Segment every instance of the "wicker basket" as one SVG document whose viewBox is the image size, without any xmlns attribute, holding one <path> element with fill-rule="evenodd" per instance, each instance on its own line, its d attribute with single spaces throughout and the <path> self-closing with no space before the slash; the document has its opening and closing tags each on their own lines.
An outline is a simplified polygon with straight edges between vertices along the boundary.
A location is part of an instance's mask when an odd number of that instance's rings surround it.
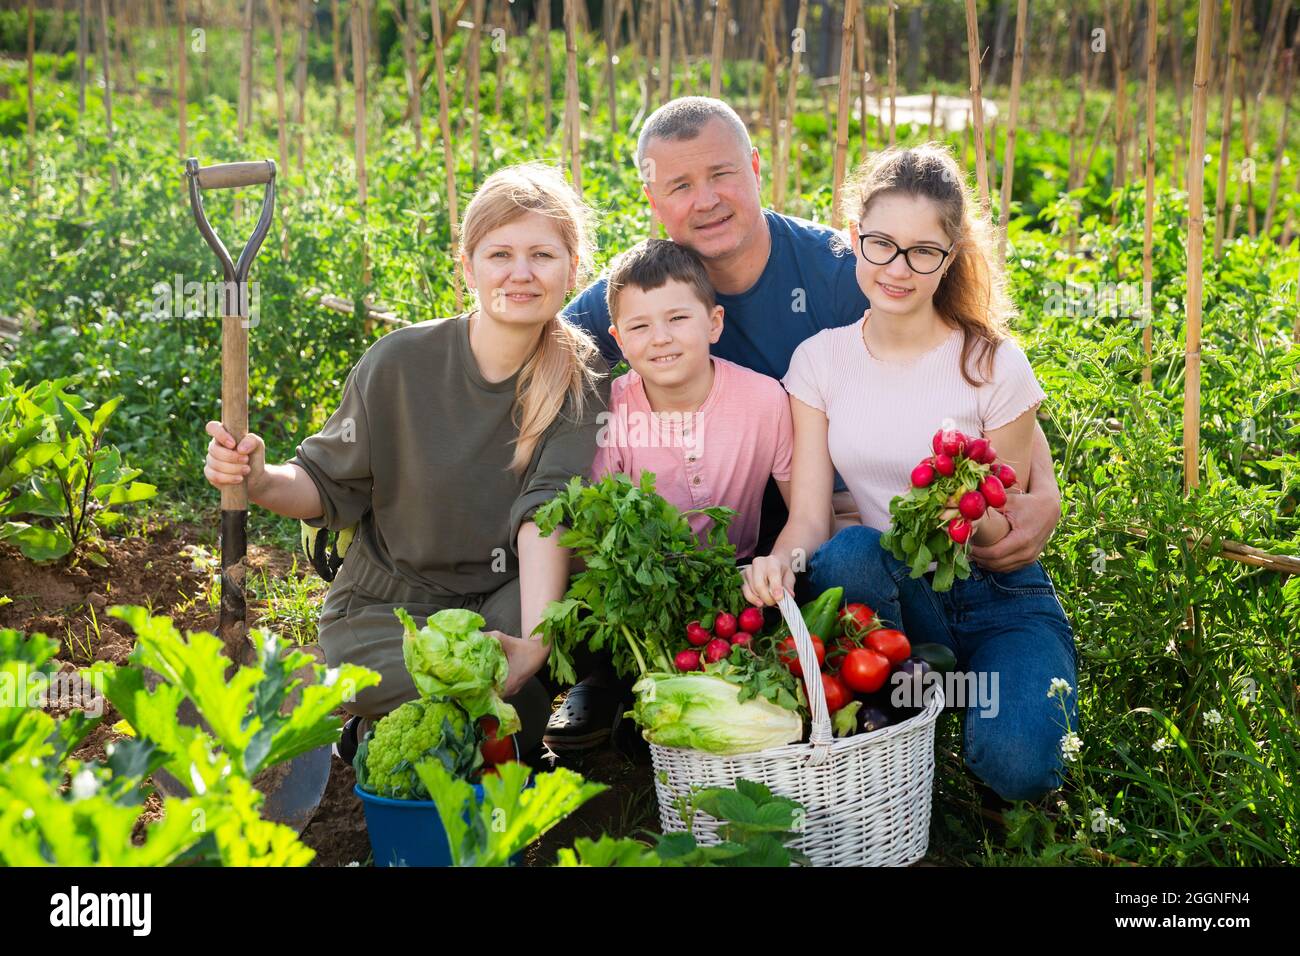
<svg viewBox="0 0 1300 956">
<path fill-rule="evenodd" d="M 869 733 L 833 739 L 822 681 L 805 677 L 805 688 L 813 715 L 809 743 L 792 744 L 744 755 L 720 756 L 699 751 L 650 745 L 663 832 L 686 830 L 675 804 L 696 788 L 731 787 L 739 777 L 763 783 L 775 793 L 798 801 L 806 810 L 800 837 L 791 844 L 818 866 L 905 866 L 920 860 L 927 852 L 934 768 L 934 724 L 944 705 L 942 690 L 934 684 L 923 711 L 901 723 Z M 778 607 L 795 639 L 803 675 L 820 675 L 808 633 L 797 605 L 787 593 Z M 692 830 L 700 844 L 718 844 L 718 821 L 704 813 L 695 814 Z"/>
</svg>

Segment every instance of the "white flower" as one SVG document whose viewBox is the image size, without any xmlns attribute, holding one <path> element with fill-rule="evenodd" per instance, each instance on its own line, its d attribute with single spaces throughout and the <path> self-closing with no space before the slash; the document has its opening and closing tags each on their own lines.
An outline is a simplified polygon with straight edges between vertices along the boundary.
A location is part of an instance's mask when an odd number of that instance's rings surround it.
<svg viewBox="0 0 1300 956">
<path fill-rule="evenodd" d="M 71 785 L 71 794 L 74 800 L 83 800 L 92 797 L 99 788 L 99 784 L 91 770 L 83 769 L 73 779 Z"/>
<path fill-rule="evenodd" d="M 1223 719 L 1221 715 L 1217 709 L 1212 709 L 1205 712 L 1203 718 L 1204 722 L 1213 726 L 1216 726 L 1222 723 Z"/>
<path fill-rule="evenodd" d="M 347 867 L 360 867 L 360 861 L 353 861 L 346 864 Z"/>
<path fill-rule="evenodd" d="M 1047 695 L 1048 699 L 1058 695 L 1063 696 L 1072 693 L 1072 688 L 1066 680 L 1058 677 L 1054 677 L 1051 682 Z"/>
<path fill-rule="evenodd" d="M 1074 761 L 1078 756 L 1083 746 L 1083 742 L 1079 736 L 1074 732 L 1070 732 L 1062 737 L 1060 743 L 1063 758 L 1067 761 Z"/>
<path fill-rule="evenodd" d="M 1171 746 L 1171 743 L 1167 737 L 1162 736 L 1155 741 L 1152 745 L 1152 749 L 1157 752 L 1159 752 Z"/>
<path fill-rule="evenodd" d="M 28 807 L 23 810 L 22 817 L 25 820 L 29 820 L 33 819 L 35 815 L 34 810 L 30 807 Z"/>
</svg>

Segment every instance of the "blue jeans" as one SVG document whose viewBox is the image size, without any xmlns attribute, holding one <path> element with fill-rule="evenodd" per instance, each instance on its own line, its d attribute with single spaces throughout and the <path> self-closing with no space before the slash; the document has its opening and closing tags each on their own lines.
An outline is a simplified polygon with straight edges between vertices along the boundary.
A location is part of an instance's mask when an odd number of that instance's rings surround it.
<svg viewBox="0 0 1300 956">
<path fill-rule="evenodd" d="M 1008 573 L 990 572 L 972 564 L 972 575 L 943 593 L 934 593 L 929 575 L 912 580 L 909 568 L 880 545 L 880 531 L 855 525 L 841 530 L 811 557 L 809 572 L 816 594 L 832 586 L 844 586 L 846 601 L 867 603 L 882 618 L 903 630 L 912 643 L 939 643 L 951 648 L 974 696 L 967 696 L 964 723 L 964 758 L 969 769 L 1005 800 L 1035 800 L 1061 785 L 1061 739 L 1068 729 L 1060 700 L 1047 694 L 1053 678 L 1064 678 L 1073 690 L 1066 698 L 1070 730 L 1077 730 L 1077 657 L 1073 633 L 1048 576 L 1039 562 Z"/>
</svg>

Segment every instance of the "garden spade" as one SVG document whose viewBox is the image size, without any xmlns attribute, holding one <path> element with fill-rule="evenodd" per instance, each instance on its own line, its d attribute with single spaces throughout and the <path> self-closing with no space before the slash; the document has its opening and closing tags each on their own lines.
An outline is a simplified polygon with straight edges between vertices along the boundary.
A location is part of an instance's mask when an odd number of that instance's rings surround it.
<svg viewBox="0 0 1300 956">
<path fill-rule="evenodd" d="M 199 231 L 216 254 L 223 268 L 222 313 L 222 424 L 238 443 L 248 433 L 248 331 L 251 324 L 248 277 L 251 265 L 270 228 L 274 210 L 276 165 L 270 160 L 233 163 L 201 167 L 194 157 L 184 163 L 190 200 Z M 221 488 L 221 584 L 219 634 L 226 656 L 237 665 L 253 665 L 255 653 L 247 632 L 246 580 L 246 530 L 248 501 L 245 483 Z M 329 777 L 331 748 L 323 747 L 299 756 L 254 781 L 267 797 L 262 813 L 268 818 L 302 831 L 318 806 Z M 244 187 L 266 185 L 262 208 L 255 228 L 235 263 L 208 220 L 202 202 L 202 190 Z M 182 709 L 181 719 L 192 725 L 199 723 L 198 714 L 191 707 Z M 159 782 L 165 791 L 179 783 L 164 779 Z"/>
</svg>

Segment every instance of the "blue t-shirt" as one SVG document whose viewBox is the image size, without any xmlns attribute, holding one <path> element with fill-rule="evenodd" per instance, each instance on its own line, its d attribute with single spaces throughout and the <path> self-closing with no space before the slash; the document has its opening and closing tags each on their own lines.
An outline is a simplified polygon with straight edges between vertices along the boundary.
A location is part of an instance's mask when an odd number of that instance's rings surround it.
<svg viewBox="0 0 1300 956">
<path fill-rule="evenodd" d="M 771 238 L 771 252 L 762 273 L 751 289 L 736 295 L 718 294 L 717 302 L 724 307 L 724 329 L 718 342 L 711 347 L 711 354 L 780 380 L 785 375 L 795 349 L 806 339 L 827 328 L 837 328 L 857 322 L 868 307 L 868 300 L 857 284 L 853 251 L 831 243 L 835 233 L 831 228 L 764 209 Z M 610 318 L 606 302 L 606 280 L 604 275 L 571 301 L 561 316 L 592 334 L 611 368 L 623 357 L 609 330 Z"/>
</svg>

